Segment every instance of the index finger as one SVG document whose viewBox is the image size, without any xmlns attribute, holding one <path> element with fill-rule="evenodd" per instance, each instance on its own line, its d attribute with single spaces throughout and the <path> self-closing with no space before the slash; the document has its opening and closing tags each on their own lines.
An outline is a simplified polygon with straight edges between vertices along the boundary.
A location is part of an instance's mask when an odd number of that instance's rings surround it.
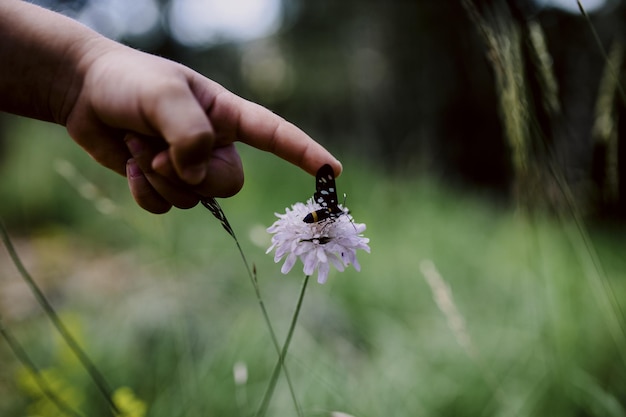
<svg viewBox="0 0 626 417">
<path fill-rule="evenodd" d="M 268 151 L 314 175 L 321 166 L 328 163 L 332 166 L 336 175 L 340 174 L 342 170 L 341 163 L 321 145 L 297 127 L 264 107 L 244 99 L 226 90 L 224 90 L 214 97 L 214 102 L 209 111 L 209 118 L 214 125 L 219 140 L 222 132 L 232 132 L 238 140 L 263 151 Z"/>
</svg>

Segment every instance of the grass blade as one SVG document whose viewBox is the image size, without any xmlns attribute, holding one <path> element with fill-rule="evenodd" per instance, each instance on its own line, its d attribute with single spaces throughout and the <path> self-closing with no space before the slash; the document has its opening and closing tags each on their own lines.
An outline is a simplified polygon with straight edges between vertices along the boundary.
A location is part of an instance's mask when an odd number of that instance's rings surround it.
<svg viewBox="0 0 626 417">
<path fill-rule="evenodd" d="M 310 276 L 306 275 L 303 281 L 295 310 L 291 322 L 286 339 L 280 352 L 278 360 L 275 366 L 259 409 L 255 415 L 257 417 L 264 417 L 273 395 L 274 389 L 278 379 L 278 375 L 282 367 L 284 367 L 284 361 L 292 338 L 299 315 Z M 300 411 L 298 415 L 302 415 Z"/>
<path fill-rule="evenodd" d="M 279 357 L 279 363 L 282 368 L 286 378 L 289 388 L 298 416 L 302 416 L 301 411 L 289 373 L 287 368 L 280 359 L 281 353 L 281 349 L 263 300 L 261 294 L 255 267 L 251 269 L 240 244 L 224 212 L 218 202 L 213 197 L 201 199 L 201 203 L 205 206 L 222 225 L 224 228 L 234 240 L 238 249 L 245 266 L 254 289 L 257 300 L 261 309 L 264 320 L 269 331 L 272 342 Z"/>
<path fill-rule="evenodd" d="M 33 294 L 36 300 L 65 342 L 87 372 L 110 408 L 111 414 L 115 416 L 120 414 L 119 410 L 112 399 L 111 390 L 104 377 L 92 361 L 80 346 L 64 324 L 42 291 L 32 277 L 23 264 L 14 246 L 13 245 L 3 221 L 0 218 L 0 235 L 5 246 L 13 262 L 21 276 L 26 283 Z"/>
<path fill-rule="evenodd" d="M 84 417 L 84 416 L 65 403 L 54 391 L 43 377 L 34 363 L 25 350 L 17 340 L 4 325 L 0 316 L 0 334 L 7 343 L 10 349 L 20 362 L 28 371 L 43 394 L 64 414 L 70 417 Z"/>
</svg>

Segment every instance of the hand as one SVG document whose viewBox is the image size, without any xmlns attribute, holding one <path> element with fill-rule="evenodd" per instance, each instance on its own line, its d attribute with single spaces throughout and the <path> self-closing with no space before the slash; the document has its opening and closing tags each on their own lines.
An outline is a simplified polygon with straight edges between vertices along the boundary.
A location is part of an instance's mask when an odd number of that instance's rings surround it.
<svg viewBox="0 0 626 417">
<path fill-rule="evenodd" d="M 174 206 L 185 209 L 196 205 L 201 196 L 228 197 L 238 192 L 243 184 L 243 169 L 233 142 L 240 141 L 264 151 L 269 151 L 313 174 L 325 163 L 331 163 L 337 175 L 341 170 L 341 165 L 332 155 L 298 128 L 263 107 L 238 97 L 221 86 L 186 67 L 168 60 L 140 52 L 105 39 L 94 39 L 81 62 L 84 68 L 84 78 L 75 102 L 66 118 L 67 131 L 92 157 L 103 165 L 127 177 L 131 193 L 142 208 L 154 213 L 164 213 Z"/>
</svg>

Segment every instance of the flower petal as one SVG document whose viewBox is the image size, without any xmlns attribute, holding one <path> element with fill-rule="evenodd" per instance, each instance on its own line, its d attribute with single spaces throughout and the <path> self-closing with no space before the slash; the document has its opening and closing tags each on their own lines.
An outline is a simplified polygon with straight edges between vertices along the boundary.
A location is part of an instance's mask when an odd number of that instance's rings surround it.
<svg viewBox="0 0 626 417">
<path fill-rule="evenodd" d="M 318 283 L 323 284 L 326 282 L 329 272 L 329 265 L 328 263 L 324 263 L 319 265 L 318 272 L 318 280 L 317 278 Z"/>
<path fill-rule="evenodd" d="M 291 255 L 288 255 L 282 267 L 281 268 L 281 273 L 286 274 L 293 268 L 297 259 L 297 256 L 293 254 L 289 254 Z"/>
<path fill-rule="evenodd" d="M 306 223 L 302 220 L 308 213 L 321 208 L 312 198 L 305 203 L 296 203 L 286 209 L 284 214 L 276 214 L 277 220 L 266 230 L 273 235 L 267 253 L 274 251 L 274 261 L 278 262 L 286 256 L 280 271 L 285 274 L 291 270 L 299 258 L 303 264 L 304 274 L 311 275 L 317 270 L 318 274 L 318 282 L 323 283 L 328 279 L 331 263 L 338 271 L 342 271 L 351 264 L 359 271 L 360 266 L 356 259 L 356 251 L 360 249 L 370 252 L 369 239 L 361 235 L 367 229 L 364 223 L 355 223 L 352 217 L 347 214 L 314 223 Z M 340 206 L 343 211 L 348 210 Z"/>
</svg>

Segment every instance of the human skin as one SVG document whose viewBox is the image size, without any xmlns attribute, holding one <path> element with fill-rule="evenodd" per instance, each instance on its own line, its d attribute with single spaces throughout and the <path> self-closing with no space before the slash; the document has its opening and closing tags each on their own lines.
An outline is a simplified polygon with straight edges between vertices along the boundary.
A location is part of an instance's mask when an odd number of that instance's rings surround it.
<svg viewBox="0 0 626 417">
<path fill-rule="evenodd" d="M 220 85 L 185 66 L 166 59 L 135 50 L 106 38 L 70 18 L 19 0 L 1 0 L 0 5 L 0 98 L 0 110 L 65 126 L 71 138 L 102 165 L 126 177 L 132 194 L 139 206 L 153 213 L 165 213 L 172 207 L 187 208 L 195 206 L 202 197 L 228 197 L 237 193 L 243 185 L 243 169 L 233 142 L 240 141 L 263 151 L 267 151 L 313 174 L 325 163 L 330 163 L 337 176 L 342 168 L 338 160 L 300 129 L 263 107 L 237 96 Z"/>
</svg>

